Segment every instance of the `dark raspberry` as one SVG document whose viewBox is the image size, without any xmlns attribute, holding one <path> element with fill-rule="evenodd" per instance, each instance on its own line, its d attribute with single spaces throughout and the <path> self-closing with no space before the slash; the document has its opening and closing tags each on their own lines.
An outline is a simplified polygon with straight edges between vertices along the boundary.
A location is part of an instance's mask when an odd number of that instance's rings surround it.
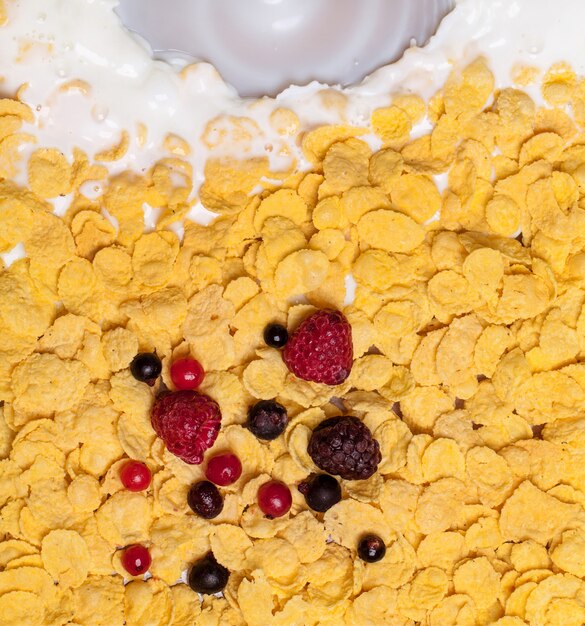
<svg viewBox="0 0 585 626">
<path fill-rule="evenodd" d="M 379 561 L 385 556 L 386 550 L 385 542 L 378 536 L 373 534 L 368 534 L 361 539 L 358 545 L 358 555 L 364 562 L 373 563 Z"/>
<path fill-rule="evenodd" d="M 341 488 L 337 480 L 330 475 L 325 474 L 316 476 L 311 480 L 302 483 L 298 486 L 300 492 L 304 495 L 308 506 L 312 509 L 319 512 L 325 512 L 341 500 Z"/>
<path fill-rule="evenodd" d="M 205 451 L 214 444 L 220 429 L 221 421 L 221 412 L 217 403 L 207 396 L 190 390 L 184 390 L 162 395 L 156 401 L 153 407 L 151 418 L 152 425 L 156 433 L 163 441 L 170 452 L 190 464 L 198 464 L 202 462 Z"/>
<path fill-rule="evenodd" d="M 353 351 L 351 326 L 345 317 L 341 312 L 327 309 L 315 313 L 305 320 L 291 336 L 283 352 L 283 359 L 289 370 L 299 378 L 309 381 L 331 385 L 339 385 L 347 379 L 351 371 L 353 362 Z"/>
<path fill-rule="evenodd" d="M 201 517 L 208 519 L 212 519 L 218 516 L 223 509 L 224 501 L 217 487 L 212 483 L 208 481 L 200 481 L 191 486 L 188 495 L 188 504 L 193 511 Z"/>
<path fill-rule="evenodd" d="M 264 334 L 264 341 L 268 346 L 279 349 L 284 347 L 288 340 L 288 332 L 286 328 L 280 324 L 273 323 L 265 327 Z"/>
<path fill-rule="evenodd" d="M 347 480 L 357 480 L 366 479 L 374 474 L 381 459 L 379 444 L 373 437 L 366 425 L 357 418 L 352 416 L 330 418 L 324 421 L 313 431 L 308 448 L 308 453 L 317 466 L 322 470 L 330 474 L 338 475 Z"/>
<path fill-rule="evenodd" d="M 288 422 L 288 417 L 286 409 L 280 404 L 271 400 L 263 400 L 251 407 L 248 412 L 248 427 L 253 434 L 260 439 L 269 440 L 275 440 L 285 429 Z"/>
<path fill-rule="evenodd" d="M 218 563 L 212 553 L 210 553 L 192 565 L 188 575 L 188 585 L 196 592 L 202 594 L 213 594 L 221 592 L 227 584 L 230 574 L 228 569 Z"/>
<path fill-rule="evenodd" d="M 162 371 L 162 365 L 161 361 L 157 355 L 153 353 L 140 353 L 135 356 L 130 365 L 130 370 L 134 378 L 151 386 L 155 384 L 156 380 L 160 375 Z"/>
</svg>

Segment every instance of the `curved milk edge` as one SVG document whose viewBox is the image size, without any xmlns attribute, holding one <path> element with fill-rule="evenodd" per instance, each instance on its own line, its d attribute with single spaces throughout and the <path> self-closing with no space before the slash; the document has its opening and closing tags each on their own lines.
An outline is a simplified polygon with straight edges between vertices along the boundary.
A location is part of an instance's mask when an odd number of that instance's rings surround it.
<svg viewBox="0 0 585 626">
<path fill-rule="evenodd" d="M 373 109 L 390 104 L 392 93 L 416 93 L 427 99 L 440 89 L 454 67 L 466 65 L 479 55 L 486 56 L 496 79 L 496 87 L 510 84 L 510 72 L 516 63 L 532 64 L 544 69 L 560 59 L 572 62 L 578 72 L 585 70 L 585 41 L 579 34 L 580 16 L 585 17 L 585 4 L 575 0 L 559 0 L 556 14 L 551 15 L 549 0 L 457 0 L 453 11 L 444 17 L 437 31 L 425 46 L 409 48 L 397 62 L 381 67 L 357 85 L 345 87 L 314 82 L 304 86 L 292 85 L 273 98 L 240 98 L 234 88 L 225 83 L 213 66 L 205 62 L 186 67 L 180 60 L 175 64 L 155 59 L 147 43 L 126 29 L 115 11 L 117 0 L 9 0 L 9 22 L 0 29 L 0 52 L 9 68 L 3 85 L 5 93 L 14 93 L 24 82 L 29 85 L 21 97 L 36 113 L 36 123 L 32 129 L 40 145 L 58 148 L 68 157 L 77 146 L 91 156 L 117 143 L 123 130 L 130 131 L 131 145 L 125 157 L 109 165 L 111 175 L 124 170 L 143 172 L 167 154 L 162 147 L 164 136 L 173 132 L 191 143 L 192 153 L 187 159 L 194 169 L 194 196 L 203 180 L 204 164 L 211 153 L 200 141 L 206 122 L 221 114 L 251 117 L 263 132 L 246 156 L 268 155 L 275 171 L 287 164 L 266 150 L 265 145 L 278 136 L 269 124 L 270 113 L 279 107 L 292 109 L 299 117 L 303 129 L 342 122 L 340 110 L 324 107 L 320 94 L 331 89 L 346 96 L 346 123 L 358 125 L 368 124 Z M 59 87 L 73 79 L 85 80 L 93 89 L 89 95 L 59 93 Z M 186 218 L 206 225 L 216 217 L 198 202 Z M 287 145 L 300 170 L 309 168 L 293 136 Z M 52 45 L 53 51 L 21 51 L 18 44 L 27 37 L 38 45 Z M 136 141 L 136 123 L 143 122 L 149 129 L 148 139 L 142 148 Z M 22 246 L 3 256 L 6 264 L 23 255 Z M 536 101 L 542 101 L 538 86 L 525 89 Z M 428 121 L 414 128 L 414 136 L 430 129 Z M 23 185 L 28 183 L 24 166 L 15 181 Z M 372 135 L 364 137 L 374 149 L 379 147 L 379 140 Z M 147 228 L 154 228 L 154 213 L 147 210 Z M 24 161 L 35 148 L 33 144 L 22 151 Z M 566 41 L 575 42 L 568 56 Z M 180 236 L 182 223 L 174 227 Z"/>
<path fill-rule="evenodd" d="M 338 115 L 322 107 L 318 94 L 328 88 L 343 93 L 355 104 L 350 123 L 363 124 L 369 114 L 361 108 L 364 98 L 368 100 L 367 111 L 386 104 L 396 82 L 389 69 L 403 66 L 407 57 L 411 60 L 422 48 L 410 48 L 402 60 L 378 70 L 356 86 L 329 85 L 315 81 L 303 86 L 293 84 L 274 97 L 240 98 L 235 89 L 224 81 L 212 65 L 202 62 L 191 65 L 184 58 L 156 59 L 147 40 L 125 28 L 115 9 L 120 3 L 116 0 L 29 0 L 25 3 L 12 0 L 9 4 L 9 21 L 0 31 L 0 50 L 4 58 L 14 60 L 4 82 L 4 93 L 13 94 L 24 84 L 28 85 L 21 97 L 33 109 L 36 119 L 33 130 L 39 145 L 58 148 L 70 157 L 73 147 L 79 147 L 91 155 L 116 143 L 122 130 L 130 130 L 142 117 L 135 112 L 151 109 L 149 129 L 153 136 L 143 149 L 132 144 L 125 157 L 110 167 L 112 173 L 128 169 L 144 170 L 164 155 L 160 146 L 165 135 L 173 131 L 191 141 L 194 150 L 190 159 L 195 171 L 194 193 L 203 181 L 203 167 L 209 153 L 200 143 L 200 136 L 205 124 L 218 114 L 248 115 L 254 118 L 266 136 L 253 152 L 266 155 L 264 145 L 272 132 L 268 120 L 270 113 L 279 106 L 296 111 L 304 128 L 339 122 Z M 15 61 L 21 53 L 19 45 L 24 40 L 53 45 L 54 51 L 47 59 L 33 53 L 30 60 Z M 88 97 L 58 95 L 58 87 L 74 79 L 85 80 L 95 92 Z M 207 224 L 216 216 L 198 204 L 188 215 L 188 219 Z M 24 247 L 20 243 L 13 250 L 0 255 L 6 266 L 25 256 Z M 156 212 L 145 206 L 146 229 L 154 229 Z M 298 147 L 291 141 L 290 146 L 300 168 L 308 167 Z M 178 105 L 175 111 L 155 103 L 174 96 Z M 22 168 L 16 182 L 27 185 L 26 169 Z M 22 150 L 25 160 L 36 147 L 32 146 Z M 439 32 L 459 8 L 458 6 L 440 25 Z M 195 119 L 194 128 L 185 128 L 187 119 Z M 184 225 L 178 223 L 174 229 L 181 237 Z M 55 212 L 61 213 L 58 202 L 54 200 Z M 188 79 L 181 79 L 181 72 L 187 73 Z M 471 0 L 458 0 L 461 5 Z"/>
</svg>

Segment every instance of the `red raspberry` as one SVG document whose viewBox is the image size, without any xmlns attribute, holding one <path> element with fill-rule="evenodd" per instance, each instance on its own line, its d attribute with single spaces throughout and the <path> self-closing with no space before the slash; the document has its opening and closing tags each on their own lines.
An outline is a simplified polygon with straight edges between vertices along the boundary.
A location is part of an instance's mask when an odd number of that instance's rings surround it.
<svg viewBox="0 0 585 626">
<path fill-rule="evenodd" d="M 220 429 L 221 419 L 221 412 L 217 403 L 207 396 L 190 390 L 183 390 L 160 396 L 154 404 L 151 417 L 151 423 L 156 433 L 164 442 L 169 451 L 189 464 L 200 464 L 203 460 L 203 456 L 206 450 L 214 444 Z"/>
<path fill-rule="evenodd" d="M 351 325 L 341 312 L 325 309 L 315 313 L 305 320 L 291 336 L 283 351 L 283 359 L 289 370 L 298 377 L 304 380 L 331 385 L 337 385 L 343 383 L 349 376 L 353 362 L 353 351 Z"/>
</svg>

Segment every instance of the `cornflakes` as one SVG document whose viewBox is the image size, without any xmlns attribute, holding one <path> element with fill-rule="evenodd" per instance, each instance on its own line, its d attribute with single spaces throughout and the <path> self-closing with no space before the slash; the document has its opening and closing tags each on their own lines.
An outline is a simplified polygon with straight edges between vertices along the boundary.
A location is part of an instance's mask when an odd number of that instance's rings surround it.
<svg viewBox="0 0 585 626">
<path fill-rule="evenodd" d="M 55 530 L 44 536 L 41 547 L 41 556 L 44 567 L 62 587 L 80 587 L 86 579 L 89 571 L 90 555 L 86 544 L 82 537 L 74 531 L 60 530 Z"/>
<path fill-rule="evenodd" d="M 582 465 L 585 384 L 584 227 L 585 154 L 577 128 L 583 120 L 583 80 L 565 63 L 548 69 L 540 85 L 547 107 L 539 107 L 521 89 L 494 89 L 494 78 L 484 58 L 452 72 L 443 89 L 427 102 L 412 94 L 398 94 L 373 111 L 368 126 L 326 125 L 308 130 L 293 110 L 275 109 L 267 123 L 278 136 L 271 148 L 290 163 L 282 172 L 271 171 L 269 158 L 228 152 L 234 140 L 247 148 L 265 132 L 251 118 L 223 116 L 210 121 L 201 140 L 211 146 L 198 199 L 215 216 L 207 227 L 187 220 L 198 174 L 186 159 L 194 146 L 172 133 L 162 142 L 167 156 L 139 174 L 120 171 L 120 160 L 130 148 L 130 131 L 122 131 L 118 145 L 90 157 L 75 148 L 71 160 L 52 146 L 32 146 L 25 171 L 29 190 L 7 180 L 0 184 L 0 251 L 7 252 L 21 242 L 28 257 L 0 270 L 0 597 L 1 624 L 165 625 L 413 624 L 581 624 L 583 620 L 585 474 Z M 224 419 L 213 451 L 235 453 L 243 463 L 241 478 L 222 489 L 223 511 L 210 521 L 192 514 L 186 497 L 193 482 L 205 479 L 204 467 L 187 465 L 166 451 L 149 423 L 155 395 L 174 384 L 169 367 L 176 358 L 197 358 L 207 371 L 199 390 L 218 402 Z M 340 481 L 342 500 L 322 514 L 313 512 L 297 487 L 319 470 L 307 450 L 313 430 L 324 420 L 348 412 L 365 423 L 381 447 L 379 470 L 365 481 Z M 347 382 L 333 387 L 298 379 L 287 368 L 278 349 L 267 346 L 262 333 L 268 323 L 284 324 L 291 332 L 320 307 L 341 309 L 352 325 L 353 367 Z M 19 173 L 22 146 L 36 137 L 20 133 L 22 124 L 35 125 L 33 111 L 14 99 L 0 99 L 0 167 L 7 178 Z M 182 581 L 189 565 L 209 552 L 231 573 L 222 598 L 206 596 L 202 602 Z M 285 405 L 290 419 L 282 438 L 259 441 L 246 426 L 248 408 L 260 399 Z M 272 478 L 291 485 L 291 512 L 275 520 L 264 516 L 257 502 L 258 487 Z M 164 365 L 160 390 L 134 379 L 128 368 L 136 353 L 155 350 Z M 150 548 L 152 578 L 131 577 L 124 587 L 121 549 L 137 542 Z M 124 489 L 119 472 L 129 458 L 144 462 L 152 473 L 151 487 L 137 494 Z M 372 564 L 355 558 L 358 542 L 372 532 L 386 542 L 385 558 Z M 347 116 L 347 101 L 333 89 L 320 93 L 323 108 Z M 517 67 L 513 77 L 518 86 L 537 83 L 535 68 Z M 144 205 L 160 210 L 153 231 L 145 232 Z M 297 166 L 291 141 L 297 135 L 305 162 Z M 51 212 L 57 196 L 68 207 L 61 218 Z M 411 137 L 413 126 L 421 121 L 428 132 Z M 94 185 L 93 201 L 82 184 Z M 65 89 L 88 89 L 73 81 Z"/>
</svg>

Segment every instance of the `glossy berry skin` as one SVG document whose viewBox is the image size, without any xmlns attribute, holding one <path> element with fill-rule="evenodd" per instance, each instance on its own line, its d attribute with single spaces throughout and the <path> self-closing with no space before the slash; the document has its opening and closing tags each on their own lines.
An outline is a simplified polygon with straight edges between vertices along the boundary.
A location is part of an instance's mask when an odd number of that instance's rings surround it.
<svg viewBox="0 0 585 626">
<path fill-rule="evenodd" d="M 349 377 L 353 363 L 352 327 L 341 312 L 325 309 L 315 313 L 305 320 L 291 336 L 283 351 L 283 359 L 289 370 L 300 379 L 333 386 L 343 383 Z"/>
<path fill-rule="evenodd" d="M 219 491 L 215 485 L 208 481 L 200 481 L 191 486 L 188 495 L 188 503 L 191 509 L 198 515 L 206 519 L 212 519 L 218 516 L 223 509 L 223 499 Z"/>
<path fill-rule="evenodd" d="M 279 324 L 273 323 L 265 327 L 264 334 L 264 342 L 270 347 L 279 349 L 285 346 L 289 337 L 287 329 L 283 326 Z"/>
<path fill-rule="evenodd" d="M 312 480 L 303 482 L 299 486 L 299 491 L 304 495 L 308 506 L 312 509 L 318 512 L 325 512 L 341 500 L 341 487 L 336 479 L 326 474 L 322 474 L 314 477 Z"/>
<path fill-rule="evenodd" d="M 130 365 L 130 369 L 133 376 L 138 381 L 147 383 L 148 385 L 153 386 L 160 375 L 162 371 L 162 365 L 161 361 L 157 355 L 153 353 L 140 353 L 135 356 Z"/>
<path fill-rule="evenodd" d="M 155 401 L 151 416 L 151 423 L 156 433 L 164 442 L 168 450 L 188 464 L 200 464 L 203 460 L 204 452 L 214 444 L 220 429 L 221 421 L 221 412 L 218 404 L 206 395 L 189 390 L 184 390 L 162 395 Z"/>
<path fill-rule="evenodd" d="M 292 496 L 290 490 L 286 485 L 279 481 L 269 481 L 261 486 L 258 491 L 258 503 L 260 508 L 265 515 L 270 518 L 274 518 L 283 516 L 290 510 L 292 503 Z"/>
<path fill-rule="evenodd" d="M 265 440 L 274 440 L 283 433 L 288 423 L 288 417 L 286 409 L 280 404 L 272 400 L 263 400 L 250 407 L 248 414 L 248 428 L 257 438 Z"/>
<path fill-rule="evenodd" d="M 188 575 L 188 583 L 192 590 L 201 594 L 213 594 L 221 592 L 227 584 L 230 573 L 228 569 L 218 563 L 212 553 L 209 554 L 193 564 Z"/>
<path fill-rule="evenodd" d="M 203 381 L 205 376 L 205 372 L 202 366 L 197 360 L 185 358 L 177 360 L 171 365 L 170 374 L 173 385 L 179 390 L 189 390 L 196 389 Z"/>
<path fill-rule="evenodd" d="M 229 453 L 215 455 L 208 462 L 205 474 L 208 480 L 217 485 L 222 486 L 227 486 L 232 484 L 238 480 L 242 472 L 242 465 L 239 459 L 236 455 Z"/>
<path fill-rule="evenodd" d="M 368 563 L 374 563 L 379 561 L 384 558 L 386 551 L 386 547 L 384 541 L 379 536 L 372 534 L 368 534 L 361 539 L 358 545 L 358 556 L 364 561 Z"/>
<path fill-rule="evenodd" d="M 125 488 L 130 491 L 135 492 L 146 490 L 151 485 L 152 475 L 150 469 L 143 463 L 134 460 L 130 460 L 121 467 L 120 474 L 120 479 Z"/>
<path fill-rule="evenodd" d="M 148 549 L 142 545 L 136 544 L 126 548 L 121 556 L 121 561 L 124 568 L 131 576 L 140 576 L 146 573 L 151 565 L 152 560 Z"/>
</svg>

